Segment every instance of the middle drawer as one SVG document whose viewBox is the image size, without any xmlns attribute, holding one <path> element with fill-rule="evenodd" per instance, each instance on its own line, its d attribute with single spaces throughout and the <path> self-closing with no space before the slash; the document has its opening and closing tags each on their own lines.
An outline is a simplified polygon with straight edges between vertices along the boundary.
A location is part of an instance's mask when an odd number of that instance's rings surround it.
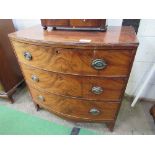
<svg viewBox="0 0 155 155">
<path fill-rule="evenodd" d="M 36 67 L 31 67 L 21 63 L 21 66 L 26 80 L 28 84 L 29 85 L 37 89 L 42 89 L 48 92 L 55 94 L 67 96 L 83 98 L 93 100 L 114 101 L 120 101 L 122 92 L 124 89 L 126 83 L 126 79 L 124 78 L 113 78 L 93 77 L 82 76 L 72 75 L 68 75 L 57 73 L 49 72 L 35 68 Z"/>
</svg>

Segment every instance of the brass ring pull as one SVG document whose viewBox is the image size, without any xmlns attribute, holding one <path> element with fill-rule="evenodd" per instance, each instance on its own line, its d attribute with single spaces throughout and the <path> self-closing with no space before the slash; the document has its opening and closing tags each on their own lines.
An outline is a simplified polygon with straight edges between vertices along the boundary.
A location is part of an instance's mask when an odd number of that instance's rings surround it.
<svg viewBox="0 0 155 155">
<path fill-rule="evenodd" d="M 45 98 L 43 96 L 39 95 L 38 97 L 38 101 L 39 100 L 42 102 L 46 101 L 45 100 Z"/>
<path fill-rule="evenodd" d="M 25 53 L 23 54 L 26 60 L 28 60 L 28 61 L 32 60 L 32 56 L 30 52 L 26 51 L 27 52 L 23 52 Z"/>
<path fill-rule="evenodd" d="M 92 91 L 91 89 L 92 93 L 93 93 L 98 95 L 102 93 L 103 92 L 103 88 L 98 86 L 96 86 L 92 87 Z"/>
<path fill-rule="evenodd" d="M 95 69 L 99 70 L 104 69 L 107 65 L 105 61 L 105 60 L 100 59 L 96 59 L 92 61 L 92 67 Z"/>
<path fill-rule="evenodd" d="M 97 108 L 92 108 L 92 110 L 91 108 L 89 112 L 93 115 L 95 116 L 100 114 L 100 110 L 96 109 Z"/>
<path fill-rule="evenodd" d="M 31 78 L 34 82 L 39 82 L 39 78 L 35 75 L 32 75 Z"/>
</svg>

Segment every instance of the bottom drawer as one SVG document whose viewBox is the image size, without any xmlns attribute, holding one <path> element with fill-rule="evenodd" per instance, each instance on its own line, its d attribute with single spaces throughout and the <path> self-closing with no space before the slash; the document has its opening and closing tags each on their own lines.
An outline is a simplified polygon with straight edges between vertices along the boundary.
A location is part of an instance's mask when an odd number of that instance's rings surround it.
<svg viewBox="0 0 155 155">
<path fill-rule="evenodd" d="M 50 94 L 51 93 L 47 93 L 40 91 L 39 91 L 33 88 L 30 88 L 30 89 L 34 102 L 59 115 L 59 116 L 66 117 L 70 119 L 81 121 L 109 121 L 114 120 L 118 109 L 120 104 L 115 102 L 101 102 L 86 100 L 79 99 L 77 98 L 73 98 Z"/>
</svg>

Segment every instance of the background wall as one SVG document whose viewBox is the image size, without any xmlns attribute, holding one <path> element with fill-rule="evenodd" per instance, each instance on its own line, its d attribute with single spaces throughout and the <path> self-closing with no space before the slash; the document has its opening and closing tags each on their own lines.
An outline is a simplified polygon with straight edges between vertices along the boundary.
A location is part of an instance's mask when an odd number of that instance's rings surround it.
<svg viewBox="0 0 155 155">
<path fill-rule="evenodd" d="M 23 19 L 25 20 L 21 19 L 13 19 L 14 27 L 15 25 L 16 30 L 19 30 L 30 27 L 41 24 L 40 20 L 39 19 L 29 20 Z"/>
<path fill-rule="evenodd" d="M 137 54 L 135 58 L 134 64 L 132 70 L 128 85 L 127 86 L 126 93 L 130 95 L 136 95 L 137 92 L 141 84 L 145 79 L 147 75 L 148 72 L 155 61 L 155 20 L 141 20 L 138 32 L 137 34 L 140 44 L 138 48 Z M 26 20 L 14 19 L 13 22 L 15 26 L 16 30 L 24 29 L 25 28 L 40 24 L 40 20 L 36 19 L 37 20 Z M 153 99 L 155 99 L 155 74 L 154 74 L 148 86 L 142 96 L 143 97 Z M 108 19 L 108 25 L 111 26 L 121 26 L 122 24 L 122 19 Z"/>
<path fill-rule="evenodd" d="M 140 43 L 135 59 L 131 74 L 128 85 L 127 86 L 126 93 L 130 95 L 135 95 L 139 89 L 139 88 L 141 84 L 145 79 L 153 64 L 154 62 L 155 64 L 155 20 L 144 20 L 142 19 L 140 23 L 139 29 L 137 35 Z M 155 74 L 154 74 L 142 96 L 143 97 L 153 99 L 155 99 Z"/>
</svg>

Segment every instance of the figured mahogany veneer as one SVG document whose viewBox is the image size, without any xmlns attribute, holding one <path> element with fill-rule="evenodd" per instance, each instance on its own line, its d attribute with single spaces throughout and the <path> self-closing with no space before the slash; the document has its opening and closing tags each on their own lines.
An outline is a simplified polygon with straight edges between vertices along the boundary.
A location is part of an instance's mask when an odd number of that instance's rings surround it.
<svg viewBox="0 0 155 155">
<path fill-rule="evenodd" d="M 54 72 L 64 73 L 67 74 L 84 75 L 105 76 L 120 77 L 120 76 L 124 77 L 128 76 L 128 70 L 130 66 L 132 59 L 133 55 L 131 51 L 127 49 L 119 50 L 109 50 L 93 49 L 95 50 L 89 49 L 77 49 L 61 48 L 55 47 L 55 48 L 36 45 L 27 44 L 14 41 L 13 40 L 13 45 L 17 53 L 20 62 L 42 69 Z M 95 60 L 96 59 L 104 59 L 107 64 L 106 68 L 102 70 L 95 70 L 91 65 L 93 60 Z M 28 61 L 23 57 L 25 51 L 29 51 L 29 52 L 32 56 L 32 61 Z"/>
<path fill-rule="evenodd" d="M 108 128 L 112 131 L 114 126 L 128 80 L 138 44 L 135 33 L 132 27 L 108 27 L 107 32 L 103 33 L 104 32 L 58 31 L 44 31 L 40 25 L 36 27 L 16 32 L 9 35 L 11 42 L 13 46 L 21 68 L 30 91 L 35 105 L 38 107 L 42 107 L 60 116 L 61 117 L 76 121 L 101 122 L 105 122 Z M 89 42 L 81 42 L 81 40 L 89 40 Z"/>
<path fill-rule="evenodd" d="M 45 91 L 56 94 L 61 95 L 76 97 L 81 98 L 85 98 L 89 100 L 100 100 L 109 101 L 107 100 L 114 101 L 120 101 L 122 92 L 125 86 L 125 84 L 127 80 L 126 79 L 118 78 L 99 78 L 79 76 L 70 75 L 66 75 L 57 73 L 49 72 L 34 68 L 35 67 L 30 67 L 21 63 L 21 65 L 23 72 L 28 84 L 37 89 L 42 89 Z M 103 88 L 103 93 L 97 95 L 93 93 L 92 94 L 91 88 L 92 90 L 93 86 L 99 86 Z M 33 81 L 32 76 L 36 76 L 38 79 L 38 81 Z"/>
<path fill-rule="evenodd" d="M 30 87 L 29 87 L 32 94 L 33 100 L 37 103 L 44 107 L 47 107 L 57 114 L 62 115 L 71 119 L 86 121 L 90 121 L 88 120 L 95 121 L 111 121 L 115 118 L 115 114 L 117 111 L 119 107 L 119 103 L 113 102 L 102 102 L 83 100 L 73 98 L 65 97 L 64 97 L 47 93 L 40 91 L 37 90 Z M 100 112 L 100 114 L 98 115 L 92 115 L 89 111 L 93 108 L 97 108 Z M 40 100 L 38 97 L 38 96 L 42 96 L 44 97 L 44 101 Z"/>
<path fill-rule="evenodd" d="M 70 23 L 69 19 L 60 19 L 62 20 L 58 19 L 51 19 L 53 20 L 49 19 L 41 19 L 42 26 L 69 26 L 70 24 Z"/>
</svg>

